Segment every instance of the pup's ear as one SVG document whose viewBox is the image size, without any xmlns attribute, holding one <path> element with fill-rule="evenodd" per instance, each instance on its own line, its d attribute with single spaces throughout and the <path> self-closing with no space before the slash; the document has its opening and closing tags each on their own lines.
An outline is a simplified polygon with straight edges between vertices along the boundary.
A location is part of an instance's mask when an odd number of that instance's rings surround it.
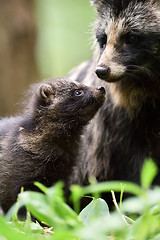
<svg viewBox="0 0 160 240">
<path fill-rule="evenodd" d="M 50 99 L 51 95 L 53 95 L 53 87 L 52 89 L 51 85 L 44 83 L 42 83 L 39 88 L 38 95 L 39 93 L 40 98 L 41 98 L 47 101 Z"/>
</svg>

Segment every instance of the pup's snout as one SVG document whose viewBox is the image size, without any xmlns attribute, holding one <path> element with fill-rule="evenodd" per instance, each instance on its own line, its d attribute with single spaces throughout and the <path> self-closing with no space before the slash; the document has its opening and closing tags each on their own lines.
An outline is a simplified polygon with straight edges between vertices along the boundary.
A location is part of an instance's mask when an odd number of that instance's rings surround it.
<svg viewBox="0 0 160 240">
<path fill-rule="evenodd" d="M 101 86 L 99 86 L 98 89 L 100 91 L 104 94 L 105 94 L 105 88 Z"/>
<path fill-rule="evenodd" d="M 102 66 L 98 66 L 96 69 L 95 73 L 97 74 L 98 78 L 105 80 L 109 77 L 111 71 L 109 67 Z"/>
</svg>

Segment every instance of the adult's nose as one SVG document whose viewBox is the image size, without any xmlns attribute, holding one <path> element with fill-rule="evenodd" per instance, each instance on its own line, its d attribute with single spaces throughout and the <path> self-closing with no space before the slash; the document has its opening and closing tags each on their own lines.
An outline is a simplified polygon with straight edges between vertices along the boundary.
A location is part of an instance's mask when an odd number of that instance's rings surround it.
<svg viewBox="0 0 160 240">
<path fill-rule="evenodd" d="M 111 71 L 109 67 L 102 66 L 98 66 L 96 69 L 95 73 L 97 74 L 98 78 L 105 80 L 109 77 Z"/>
</svg>

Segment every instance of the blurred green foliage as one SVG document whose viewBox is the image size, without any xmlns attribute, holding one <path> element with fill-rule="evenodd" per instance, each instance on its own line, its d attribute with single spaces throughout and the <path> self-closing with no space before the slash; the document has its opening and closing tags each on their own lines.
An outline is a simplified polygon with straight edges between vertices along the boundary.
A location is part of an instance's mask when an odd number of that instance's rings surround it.
<svg viewBox="0 0 160 240">
<path fill-rule="evenodd" d="M 37 35 L 38 33 L 37 41 L 36 54 L 38 67 L 42 78 L 52 76 L 63 76 L 70 70 L 81 62 L 85 60 L 90 58 L 91 54 L 91 38 L 92 34 L 90 34 L 92 28 L 90 23 L 94 22 L 95 17 L 95 13 L 93 9 L 90 5 L 90 0 L 45 0 L 35 0 L 35 11 L 37 26 Z"/>
<path fill-rule="evenodd" d="M 98 240 L 96 239 L 105 240 L 160 240 L 160 186 L 150 188 L 153 180 L 157 172 L 157 168 L 155 164 L 151 159 L 147 159 L 143 167 L 141 175 L 141 186 L 127 182 L 122 182 L 124 187 L 123 189 L 121 182 L 114 182 L 94 183 L 88 186 L 83 187 L 76 185 L 72 186 L 71 197 L 75 200 L 80 201 L 82 195 L 87 195 L 92 192 L 95 196 L 97 192 L 112 192 L 113 201 L 115 206 L 115 211 L 110 212 L 106 202 L 100 198 L 95 198 L 79 213 L 70 208 L 66 203 L 63 192 L 63 184 L 60 182 L 49 188 L 47 188 L 40 183 L 36 183 L 36 186 L 40 188 L 44 193 L 39 192 L 27 191 L 19 194 L 18 201 L 10 210 L 5 218 L 0 215 L 0 240 L 42 240 Z M 114 193 L 114 191 L 122 192 L 122 189 L 136 195 L 124 200 L 123 200 L 121 205 L 118 204 Z M 20 221 L 17 216 L 18 208 L 23 205 L 26 205 L 28 212 L 26 221 Z M 40 221 L 38 222 L 32 222 L 30 213 Z M 47 227 L 43 228 L 40 224 L 41 222 L 46 224 Z"/>
</svg>

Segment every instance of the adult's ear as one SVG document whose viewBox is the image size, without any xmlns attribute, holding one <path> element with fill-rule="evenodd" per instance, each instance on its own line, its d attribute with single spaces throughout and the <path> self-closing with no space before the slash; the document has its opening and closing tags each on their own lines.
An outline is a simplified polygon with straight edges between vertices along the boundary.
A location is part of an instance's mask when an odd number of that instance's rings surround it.
<svg viewBox="0 0 160 240">
<path fill-rule="evenodd" d="M 96 1 L 94 0 L 89 1 L 91 2 L 91 5 L 94 5 Z"/>
<path fill-rule="evenodd" d="M 104 2 L 104 0 L 91 0 L 90 3 L 91 1 L 91 5 L 95 5 L 95 6 Z"/>
<path fill-rule="evenodd" d="M 112 1 L 114 0 L 90 0 L 91 4 L 91 5 L 95 6 L 97 12 L 101 14 L 103 11 L 104 6 L 107 7 L 111 4 L 112 4 Z M 119 1 L 121 0 L 117 0 Z"/>
<path fill-rule="evenodd" d="M 158 0 L 148 0 L 148 2 L 152 4 L 156 3 L 160 4 L 160 1 Z"/>
<path fill-rule="evenodd" d="M 51 85 L 44 83 L 42 83 L 39 88 L 39 92 L 38 90 L 39 94 L 40 98 L 41 98 L 47 101 L 50 99 L 51 95 L 53 95 L 53 87 L 52 89 Z"/>
</svg>

